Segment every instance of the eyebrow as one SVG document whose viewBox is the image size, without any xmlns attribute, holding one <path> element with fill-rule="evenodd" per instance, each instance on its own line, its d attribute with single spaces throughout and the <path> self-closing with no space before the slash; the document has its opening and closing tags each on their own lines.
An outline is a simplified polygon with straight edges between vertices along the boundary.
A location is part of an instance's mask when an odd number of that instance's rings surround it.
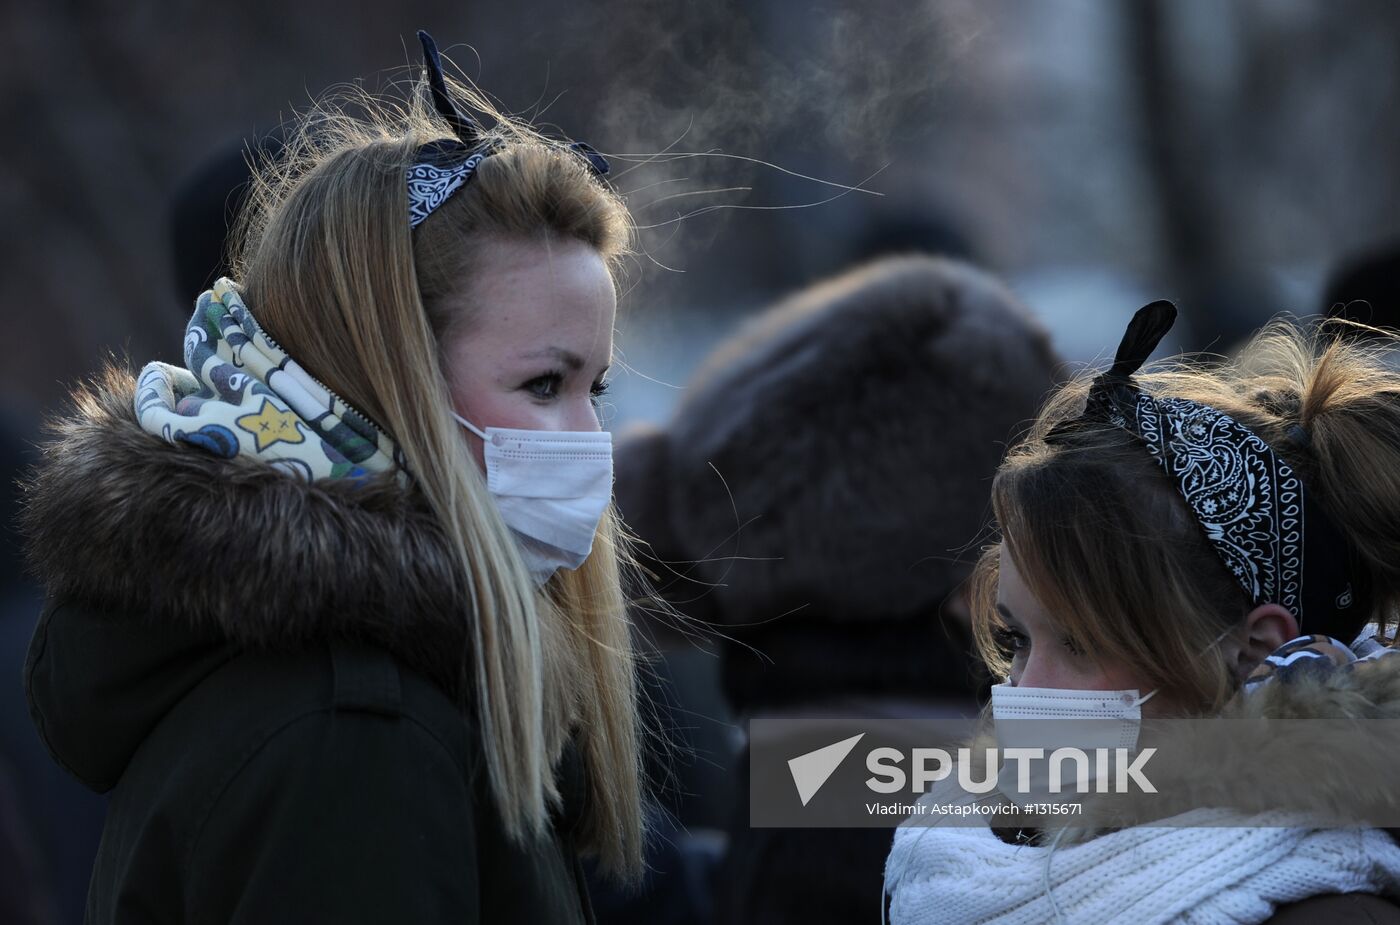
<svg viewBox="0 0 1400 925">
<path fill-rule="evenodd" d="M 561 362 L 571 370 L 577 371 L 583 368 L 585 360 L 577 354 L 561 347 L 552 346 L 544 349 L 518 355 L 522 359 L 532 359 L 544 357 L 550 357 Z"/>
<path fill-rule="evenodd" d="M 996 610 L 1006 621 L 1019 627 L 1021 624 L 1006 606 L 999 602 L 995 606 Z"/>
</svg>

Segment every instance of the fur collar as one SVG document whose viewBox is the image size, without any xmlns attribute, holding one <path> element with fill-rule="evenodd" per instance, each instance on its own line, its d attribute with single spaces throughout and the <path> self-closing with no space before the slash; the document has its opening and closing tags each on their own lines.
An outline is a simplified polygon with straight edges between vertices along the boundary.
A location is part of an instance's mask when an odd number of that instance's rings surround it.
<svg viewBox="0 0 1400 925">
<path fill-rule="evenodd" d="M 1341 819 L 1393 821 L 1400 817 L 1400 790 L 1394 786 L 1394 770 L 1400 767 L 1400 665 L 1400 654 L 1357 663 L 1352 669 L 1265 683 L 1247 694 L 1237 695 L 1220 714 L 1221 722 L 1145 721 L 1140 745 L 1158 748 L 1145 770 L 1158 793 L 1090 794 L 1083 799 L 1082 824 L 1070 826 L 1060 838 L 1060 844 L 1083 842 L 1112 829 L 1170 817 L 1205 807 L 1223 809 L 1251 817 L 1298 804 Z M 986 749 L 997 745 L 990 728 L 975 738 L 971 752 L 974 779 L 984 779 Z M 934 787 L 938 802 L 967 800 L 952 775 Z M 1291 725 L 1281 734 L 1278 720 L 1309 721 Z M 1303 795 L 1299 804 L 1285 800 L 1289 794 Z"/>
<path fill-rule="evenodd" d="M 24 485 L 25 505 L 20 521 L 30 567 L 54 600 L 72 600 L 100 610 L 182 623 L 250 648 L 295 649 L 329 638 L 355 639 L 381 646 L 430 677 L 457 699 L 464 696 L 469 597 L 433 515 L 418 498 L 385 476 L 365 486 L 337 480 L 309 483 L 246 458 L 223 459 L 189 446 L 170 444 L 140 429 L 133 409 L 134 379 L 129 371 L 108 365 L 93 381 L 74 390 L 71 409 L 50 423 L 40 463 Z"/>
<path fill-rule="evenodd" d="M 1160 793 L 1095 794 L 1085 801 L 1085 815 L 1106 821 L 1163 818 L 1205 806 L 1223 806 L 1247 816 L 1277 810 L 1288 795 L 1299 795 L 1299 804 L 1338 818 L 1396 820 L 1400 815 L 1400 790 L 1394 786 L 1394 772 L 1400 765 L 1400 672 L 1400 656 L 1392 655 L 1315 676 L 1266 683 L 1249 693 L 1237 695 L 1220 715 L 1225 722 L 1145 723 L 1143 745 L 1156 745 L 1151 776 Z"/>
</svg>

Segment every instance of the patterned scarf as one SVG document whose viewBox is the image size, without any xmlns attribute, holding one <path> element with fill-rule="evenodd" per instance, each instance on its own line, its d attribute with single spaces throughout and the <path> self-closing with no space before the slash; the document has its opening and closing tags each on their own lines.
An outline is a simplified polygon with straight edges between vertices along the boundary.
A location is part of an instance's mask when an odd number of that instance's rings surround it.
<svg viewBox="0 0 1400 925">
<path fill-rule="evenodd" d="M 225 277 L 200 296 L 186 331 L 184 345 L 185 369 L 158 362 L 148 363 L 139 374 L 134 405 L 142 428 L 173 444 L 185 443 L 225 458 L 244 456 L 267 461 L 272 466 L 310 481 L 329 478 L 361 480 L 394 468 L 406 480 L 402 454 L 389 436 L 306 372 L 264 332 L 240 298 L 235 283 Z"/>
<path fill-rule="evenodd" d="M 1334 671 L 1372 671 L 1381 659 L 1400 656 L 1400 649 L 1395 647 L 1395 636 L 1383 634 L 1377 624 L 1368 624 L 1359 637 L 1349 645 L 1323 634 L 1312 634 L 1296 637 L 1277 649 L 1256 667 L 1244 683 L 1244 692 L 1249 693 L 1268 682 L 1288 684 L 1306 678 L 1322 678 Z"/>
</svg>

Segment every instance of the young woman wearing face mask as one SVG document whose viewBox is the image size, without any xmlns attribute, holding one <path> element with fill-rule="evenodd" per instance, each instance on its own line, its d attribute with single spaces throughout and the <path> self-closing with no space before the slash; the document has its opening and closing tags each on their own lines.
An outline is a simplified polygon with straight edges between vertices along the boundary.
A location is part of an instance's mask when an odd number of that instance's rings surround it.
<svg viewBox="0 0 1400 925">
<path fill-rule="evenodd" d="M 1279 322 L 1260 333 L 1235 362 L 1214 366 L 1180 362 L 1151 375 L 1138 371 L 1176 317 L 1172 305 L 1156 302 L 1136 315 L 1108 372 L 1070 384 L 1051 397 L 1025 440 L 1007 456 L 993 484 L 993 507 L 1003 540 L 986 551 L 973 580 L 974 622 L 983 659 L 1006 681 L 991 690 L 992 732 L 977 744 L 1133 748 L 1144 717 L 1400 718 L 1400 661 L 1385 634 L 1400 588 L 1400 377 L 1374 351 Z M 885 870 L 892 922 L 1400 922 L 1400 910 L 1383 895 L 1400 895 L 1400 850 L 1386 830 L 1279 825 L 1269 797 L 1284 785 L 1284 770 L 1265 761 L 1271 742 L 1223 731 L 1187 741 L 1154 741 L 1168 758 L 1167 777 L 1152 783 L 1177 803 L 1146 803 L 1132 819 L 1190 821 L 1168 807 L 1211 814 L 1211 824 L 1045 829 L 911 824 L 899 829 Z M 1375 768 L 1400 762 L 1400 746 L 1331 724 L 1324 759 L 1303 786 L 1319 791 L 1326 806 L 1400 809 L 1400 796 Z M 1026 791 L 1003 764 L 991 801 L 1051 799 L 1033 772 Z M 975 799 L 949 780 L 935 787 L 925 800 Z M 1049 728 L 1077 740 L 1031 743 Z M 1232 787 L 1221 789 L 1203 767 L 1230 774 Z M 1049 727 L 1045 718 L 1099 721 Z"/>
<path fill-rule="evenodd" d="M 308 121 L 284 161 L 263 171 L 235 265 L 239 275 L 200 297 L 184 337 L 186 368 L 151 363 L 136 376 L 113 366 L 76 394 L 28 488 L 29 556 L 50 590 L 25 669 L 34 720 L 56 760 L 111 802 L 89 896 L 87 922 L 581 922 L 591 920 L 579 856 L 624 880 L 638 872 L 643 831 L 633 661 L 620 581 L 619 529 L 611 508 L 611 446 L 595 411 L 612 359 L 615 263 L 628 244 L 629 216 L 602 178 L 607 163 L 586 146 L 555 142 L 506 120 L 488 130 L 459 108 L 426 35 L 428 78 L 408 111 Z"/>
</svg>

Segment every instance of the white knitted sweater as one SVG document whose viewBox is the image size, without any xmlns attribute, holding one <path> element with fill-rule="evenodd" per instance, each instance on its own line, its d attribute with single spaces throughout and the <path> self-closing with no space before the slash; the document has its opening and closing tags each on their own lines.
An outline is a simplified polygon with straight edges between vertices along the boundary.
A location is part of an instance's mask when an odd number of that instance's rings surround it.
<svg viewBox="0 0 1400 925">
<path fill-rule="evenodd" d="M 1005 844 L 987 827 L 931 827 L 915 824 L 897 829 L 885 876 L 893 925 L 1053 923 L 1191 923 L 1195 925 L 1244 925 L 1268 920 L 1276 906 L 1318 895 L 1351 892 L 1400 894 L 1400 849 L 1383 830 L 1358 828 L 1338 829 L 1277 826 L 1282 817 L 1235 817 L 1254 826 L 1228 827 L 1137 826 L 1107 834 L 1084 843 L 1055 848 Z M 1173 820 L 1187 825 L 1223 811 L 1198 810 Z"/>
</svg>

